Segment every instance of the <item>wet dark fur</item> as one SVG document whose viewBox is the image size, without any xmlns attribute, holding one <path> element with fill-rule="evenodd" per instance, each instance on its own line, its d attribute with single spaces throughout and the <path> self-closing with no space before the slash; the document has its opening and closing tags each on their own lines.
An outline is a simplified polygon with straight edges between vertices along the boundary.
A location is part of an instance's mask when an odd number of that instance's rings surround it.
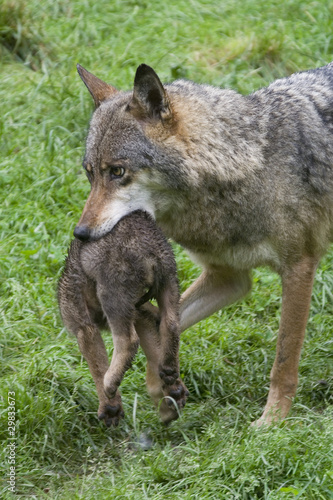
<svg viewBox="0 0 333 500">
<path fill-rule="evenodd" d="M 97 387 L 99 392 L 105 391 L 109 401 L 101 401 L 99 415 L 108 424 L 116 425 L 123 414 L 121 406 L 120 397 L 116 392 L 125 372 L 130 366 L 139 345 L 139 338 L 134 331 L 129 331 L 139 316 L 150 314 L 139 307 L 153 296 L 161 307 L 161 313 L 168 316 L 167 330 L 164 330 L 164 338 L 156 339 L 161 346 L 165 343 L 165 353 L 159 367 L 164 394 L 178 398 L 178 404 L 180 408 L 185 404 L 185 390 L 179 378 L 178 354 L 179 340 L 179 318 L 178 309 L 179 295 L 175 261 L 171 247 L 150 216 L 143 212 L 135 212 L 120 220 L 113 230 L 97 241 L 91 242 L 83 242 L 76 239 L 72 241 L 63 274 L 59 282 L 58 297 L 61 314 L 66 328 L 78 337 L 79 345 L 89 364 L 100 363 L 99 354 L 94 349 L 93 341 L 87 349 L 87 343 L 91 337 L 98 334 L 95 329 L 111 329 L 113 334 L 120 336 L 115 341 L 115 356 L 125 355 L 120 368 L 111 374 L 114 379 L 111 385 L 104 382 L 103 388 Z M 132 335 L 124 353 L 120 352 L 125 338 Z M 167 420 L 178 417 L 178 412 L 170 408 Z M 97 386 L 102 383 L 101 374 L 98 380 L 94 379 Z M 168 311 L 163 310 L 167 298 Z"/>
</svg>

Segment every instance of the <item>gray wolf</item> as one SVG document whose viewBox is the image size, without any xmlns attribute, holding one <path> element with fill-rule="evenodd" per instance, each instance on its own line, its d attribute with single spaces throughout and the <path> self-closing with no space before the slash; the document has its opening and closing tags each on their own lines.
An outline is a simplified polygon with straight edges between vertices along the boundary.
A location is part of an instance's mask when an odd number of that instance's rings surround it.
<svg viewBox="0 0 333 500">
<path fill-rule="evenodd" d="M 78 238 L 93 240 L 100 238 L 123 217 L 134 210 L 141 209 L 151 214 L 166 235 L 182 245 L 203 268 L 202 274 L 182 295 L 180 303 L 180 322 L 182 331 L 221 308 L 244 296 L 251 288 L 250 271 L 260 265 L 268 265 L 281 276 L 283 289 L 281 318 L 275 359 L 271 372 L 268 400 L 258 425 L 271 422 L 287 416 L 297 389 L 299 359 L 304 338 L 315 271 L 321 256 L 326 252 L 333 237 L 333 63 L 324 67 L 283 78 L 247 96 L 231 91 L 182 80 L 163 85 L 153 69 L 143 64 L 137 68 L 133 91 L 119 91 L 78 66 L 79 74 L 94 99 L 96 109 L 92 117 L 86 144 L 84 166 L 91 182 L 91 191 L 75 232 Z M 117 168 L 117 175 L 111 174 Z"/>
<path fill-rule="evenodd" d="M 61 314 L 66 328 L 77 337 L 79 347 L 86 360 L 95 383 L 99 400 L 98 416 L 107 426 L 117 425 L 124 414 L 120 394 L 118 389 L 125 372 L 130 366 L 140 343 L 147 357 L 147 387 L 156 406 L 163 397 L 159 410 L 162 421 L 166 423 L 178 417 L 179 411 L 185 404 L 188 391 L 179 377 L 179 363 L 178 354 L 180 330 L 179 325 L 179 293 L 175 262 L 172 250 L 161 231 L 147 213 L 137 211 L 121 219 L 112 230 L 97 241 L 83 242 L 76 239 L 71 244 L 63 273 L 58 285 L 58 298 Z M 111 329 L 114 349 L 110 367 L 105 346 L 99 329 Z M 159 316 L 149 311 L 149 304 L 145 304 L 152 297 L 156 298 L 159 309 Z"/>
</svg>

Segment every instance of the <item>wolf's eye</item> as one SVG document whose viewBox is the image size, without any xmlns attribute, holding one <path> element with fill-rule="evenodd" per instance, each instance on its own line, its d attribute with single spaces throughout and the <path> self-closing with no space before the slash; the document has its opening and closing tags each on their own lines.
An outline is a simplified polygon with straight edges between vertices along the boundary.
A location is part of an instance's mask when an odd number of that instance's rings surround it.
<svg viewBox="0 0 333 500">
<path fill-rule="evenodd" d="M 124 175 L 125 171 L 126 170 L 122 167 L 119 167 L 115 166 L 110 168 L 111 176 L 114 177 L 122 177 Z"/>
</svg>

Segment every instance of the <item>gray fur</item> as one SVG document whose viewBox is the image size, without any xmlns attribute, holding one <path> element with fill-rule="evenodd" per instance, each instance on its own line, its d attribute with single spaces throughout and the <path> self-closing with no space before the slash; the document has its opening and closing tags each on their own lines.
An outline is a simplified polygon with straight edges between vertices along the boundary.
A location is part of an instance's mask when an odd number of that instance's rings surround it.
<svg viewBox="0 0 333 500">
<path fill-rule="evenodd" d="M 121 217 L 136 209 L 146 209 L 156 220 L 165 233 L 186 248 L 192 257 L 204 267 L 204 274 L 181 299 L 181 323 L 183 329 L 243 295 L 250 288 L 249 271 L 258 265 L 269 265 L 282 276 L 284 295 L 278 349 L 280 362 L 274 365 L 271 377 L 272 382 L 268 405 L 263 418 L 268 421 L 267 412 L 277 405 L 283 417 L 288 412 L 279 399 L 292 399 L 298 381 L 293 367 L 297 367 L 309 304 L 310 284 L 316 265 L 329 246 L 333 236 L 333 63 L 321 68 L 299 73 L 280 80 L 246 97 L 231 91 L 181 80 L 163 86 L 153 70 L 144 64 L 138 68 L 133 92 L 119 92 L 110 98 L 107 94 L 93 115 L 87 140 L 86 161 L 92 168 L 96 181 L 91 178 L 92 192 L 77 227 L 85 226 L 87 237 L 97 239 L 111 229 Z M 108 180 L 108 167 L 115 163 L 124 165 L 125 173 L 121 179 Z M 294 307 L 303 309 L 292 323 L 292 310 L 288 307 L 296 293 L 304 298 Z M 279 382 L 278 372 L 283 366 L 290 381 Z M 291 355 L 285 354 L 287 336 Z M 283 360 L 293 359 L 290 366 L 284 365 Z M 94 96 L 94 83 L 88 88 Z"/>
<path fill-rule="evenodd" d="M 169 135 L 160 139 L 147 137 L 140 123 L 125 109 L 131 98 L 131 93 L 120 93 L 100 106 L 93 116 L 87 142 L 86 161 L 98 166 L 97 154 L 111 164 L 116 157 L 130 159 L 129 169 L 160 173 L 158 184 L 164 183 L 166 197 L 161 189 L 154 190 L 154 174 L 152 174 L 150 193 L 154 215 L 166 233 L 193 253 L 209 254 L 209 262 L 219 263 L 226 261 L 236 267 L 252 267 L 262 264 L 269 264 L 278 270 L 295 251 L 293 240 L 297 241 L 297 254 L 308 250 L 322 254 L 331 239 L 331 207 L 327 200 L 332 194 L 332 179 L 331 168 L 333 155 L 332 132 L 332 82 L 333 64 L 324 68 L 294 75 L 246 97 L 229 90 L 224 90 L 180 80 L 165 86 L 174 111 L 183 128 L 181 137 Z M 179 103 L 186 111 L 186 122 L 178 111 Z M 261 251 L 260 246 L 267 244 L 270 251 Z M 175 190 L 171 201 L 169 189 Z M 190 232 L 184 231 L 184 227 L 192 227 Z M 188 206 L 198 207 L 194 210 L 188 210 Z M 211 219 L 207 225 L 207 213 Z M 302 248 L 298 245 L 301 238 Z"/>
</svg>

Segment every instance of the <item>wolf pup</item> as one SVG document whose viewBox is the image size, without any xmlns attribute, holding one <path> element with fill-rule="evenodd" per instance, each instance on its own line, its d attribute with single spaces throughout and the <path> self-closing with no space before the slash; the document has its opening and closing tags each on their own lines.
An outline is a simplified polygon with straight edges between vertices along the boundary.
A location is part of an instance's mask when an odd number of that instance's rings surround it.
<svg viewBox="0 0 333 500">
<path fill-rule="evenodd" d="M 147 357 L 147 388 L 156 406 L 163 397 L 159 410 L 162 421 L 166 423 L 178 417 L 178 410 L 184 406 L 188 392 L 179 375 L 178 349 L 179 345 L 179 293 L 175 262 L 172 250 L 162 233 L 148 214 L 137 211 L 121 219 L 110 232 L 97 241 L 83 242 L 76 239 L 71 244 L 63 274 L 59 282 L 58 297 L 61 314 L 66 328 L 76 335 L 79 347 L 86 360 L 95 383 L 99 399 L 98 417 L 108 426 L 117 425 L 124 414 L 118 389 L 125 372 L 130 366 L 140 343 Z M 114 349 L 110 367 L 105 346 L 99 330 L 108 328 L 112 331 Z M 159 329 L 149 309 L 143 306 L 152 296 L 156 298 L 159 308 Z M 118 175 L 116 169 L 112 175 Z M 177 404 L 177 409 L 172 398 Z"/>
<path fill-rule="evenodd" d="M 296 392 L 299 360 L 305 332 L 314 277 L 319 260 L 333 239 L 333 62 L 325 67 L 296 74 L 280 80 L 246 97 L 231 90 L 223 90 L 182 80 L 163 86 L 153 69 L 141 64 L 136 73 L 133 92 L 118 91 L 79 66 L 78 71 L 96 104 L 87 139 L 84 166 L 90 176 L 92 189 L 75 232 L 79 238 L 95 240 L 103 236 L 123 217 L 134 210 L 141 209 L 150 213 L 165 233 L 188 250 L 193 259 L 203 266 L 202 274 L 181 297 L 180 320 L 182 331 L 221 308 L 244 296 L 251 288 L 250 270 L 258 265 L 267 265 L 280 274 L 283 288 L 281 319 L 267 405 L 257 424 L 268 423 L 287 416 Z"/>
</svg>

